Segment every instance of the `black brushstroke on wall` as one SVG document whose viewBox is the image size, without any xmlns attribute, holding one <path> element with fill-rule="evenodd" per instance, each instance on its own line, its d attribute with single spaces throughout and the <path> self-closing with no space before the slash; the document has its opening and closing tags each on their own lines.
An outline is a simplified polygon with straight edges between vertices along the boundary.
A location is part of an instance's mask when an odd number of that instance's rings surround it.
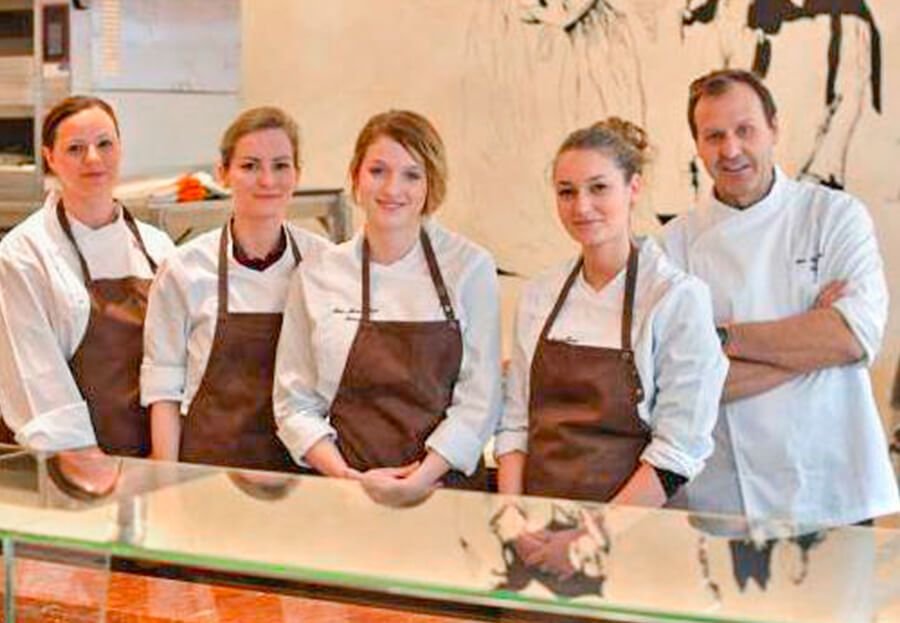
<svg viewBox="0 0 900 623">
<path fill-rule="evenodd" d="M 836 97 L 835 85 L 841 61 L 840 56 L 844 17 L 855 17 L 865 22 L 869 27 L 870 65 L 870 80 L 872 95 L 872 106 L 879 114 L 882 110 L 881 95 L 881 36 L 873 15 L 865 0 L 804 0 L 803 5 L 797 5 L 789 0 L 754 0 L 748 8 L 747 27 L 760 33 L 754 56 L 753 71 L 762 77 L 766 77 L 772 58 L 772 46 L 771 37 L 779 33 L 783 24 L 802 19 L 812 19 L 826 15 L 830 21 L 830 37 L 827 52 L 828 69 L 825 99 L 827 107 L 832 104 Z M 682 19 L 682 26 L 688 26 L 695 23 L 710 23 L 715 17 L 720 0 L 707 0 L 706 2 L 686 12 Z"/>
</svg>

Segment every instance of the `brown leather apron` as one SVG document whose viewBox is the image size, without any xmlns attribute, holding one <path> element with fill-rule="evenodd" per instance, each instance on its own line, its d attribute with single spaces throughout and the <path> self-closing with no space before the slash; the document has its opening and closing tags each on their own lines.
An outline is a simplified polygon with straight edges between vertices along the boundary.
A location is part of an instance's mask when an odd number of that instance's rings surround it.
<svg viewBox="0 0 900 623">
<path fill-rule="evenodd" d="M 277 437 L 272 402 L 275 356 L 282 323 L 282 313 L 228 313 L 228 265 L 229 225 L 225 224 L 220 239 L 218 265 L 218 310 L 214 336 L 205 371 L 183 424 L 180 443 L 180 461 L 275 471 L 296 471 L 297 467 L 286 448 Z M 302 258 L 293 237 L 285 230 L 295 262 L 299 264 Z"/>
<path fill-rule="evenodd" d="M 57 215 L 60 225 L 76 252 L 90 299 L 91 307 L 87 329 L 69 364 L 75 381 L 88 407 L 99 446 L 105 453 L 129 456 L 147 456 L 152 448 L 148 418 L 139 401 L 139 375 L 143 352 L 143 328 L 151 279 L 130 276 L 114 279 L 92 279 L 88 266 L 76 242 L 62 202 L 57 203 Z M 134 220 L 129 212 L 121 205 L 123 218 L 155 274 L 157 265 L 147 251 Z"/>
<path fill-rule="evenodd" d="M 399 466 L 423 459 L 428 454 L 424 443 L 444 418 L 446 409 L 450 406 L 462 359 L 462 338 L 460 329 L 428 235 L 422 228 L 420 238 L 426 261 L 445 316 L 442 321 L 371 321 L 370 284 L 370 252 L 368 243 L 364 237 L 362 252 L 362 313 L 357 332 L 349 352 L 338 390 L 330 409 L 331 423 L 337 433 L 337 447 L 350 467 L 363 471 L 373 468 Z M 444 485 L 460 488 L 486 489 L 486 473 L 483 463 L 479 462 L 477 472 L 470 479 L 457 471 L 450 471 L 444 478 Z"/>
<path fill-rule="evenodd" d="M 650 428 L 638 417 L 637 406 L 644 396 L 631 345 L 631 336 L 638 254 L 633 245 L 628 258 L 622 320 L 621 350 L 572 344 L 547 338 L 575 280 L 582 269 L 583 260 L 579 260 L 567 280 L 542 330 L 531 365 L 528 446 L 524 482 L 526 494 L 605 502 L 614 497 L 638 467 L 640 454 L 650 441 Z"/>
</svg>

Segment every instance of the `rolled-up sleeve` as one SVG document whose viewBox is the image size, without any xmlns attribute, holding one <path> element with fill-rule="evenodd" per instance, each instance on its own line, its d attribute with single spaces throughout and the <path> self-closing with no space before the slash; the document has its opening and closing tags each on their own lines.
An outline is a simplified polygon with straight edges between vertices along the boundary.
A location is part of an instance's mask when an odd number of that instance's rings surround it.
<svg viewBox="0 0 900 623">
<path fill-rule="evenodd" d="M 528 311 L 530 297 L 529 290 L 525 289 L 518 303 L 514 325 L 513 350 L 506 378 L 503 409 L 497 429 L 494 453 L 496 457 L 515 451 L 527 453 L 528 447 L 528 417 L 531 358 L 529 354 L 527 330 L 530 324 Z"/>
<path fill-rule="evenodd" d="M 0 368 L 0 409 L 7 424 L 15 432 L 17 442 L 33 449 L 51 451 L 97 445 L 88 407 L 73 378 L 58 338 L 54 332 L 47 311 L 51 303 L 48 281 L 36 266 L 0 259 Z"/>
<path fill-rule="evenodd" d="M 187 370 L 187 344 L 190 326 L 190 316 L 187 287 L 179 259 L 173 255 L 160 267 L 151 287 L 144 329 L 144 351 L 140 379 L 142 405 L 147 406 L 160 401 L 183 402 Z"/>
<path fill-rule="evenodd" d="M 713 451 L 712 431 L 716 421 L 721 393 L 727 373 L 728 365 L 715 332 L 710 298 L 707 287 L 695 278 L 687 278 L 661 300 L 652 323 L 654 379 L 655 389 L 650 417 L 652 440 L 642 454 L 642 459 L 653 466 L 692 478 L 702 470 L 705 460 Z"/>
<path fill-rule="evenodd" d="M 463 332 L 463 353 L 460 374 L 453 392 L 453 399 L 444 419 L 426 441 L 426 446 L 441 455 L 452 467 L 469 475 L 475 471 L 487 440 L 494 431 L 502 404 L 500 369 L 500 319 L 499 286 L 494 262 L 487 253 L 478 255 L 469 273 L 460 281 L 458 298 L 461 302 L 466 323 Z"/>
<path fill-rule="evenodd" d="M 847 197 L 847 202 L 833 211 L 834 222 L 825 234 L 820 280 L 825 283 L 835 280 L 846 280 L 847 286 L 844 296 L 832 305 L 842 316 L 864 351 L 863 365 L 871 365 L 880 349 L 887 320 L 889 297 L 884 274 L 883 263 L 872 221 L 865 207 L 857 201 Z"/>
<path fill-rule="evenodd" d="M 329 402 L 316 391 L 318 377 L 312 338 L 313 326 L 306 303 L 303 282 L 303 263 L 291 279 L 277 351 L 273 392 L 273 406 L 278 435 L 296 462 L 302 463 L 305 455 L 315 443 L 325 437 L 336 438 L 336 432 L 326 419 Z"/>
</svg>

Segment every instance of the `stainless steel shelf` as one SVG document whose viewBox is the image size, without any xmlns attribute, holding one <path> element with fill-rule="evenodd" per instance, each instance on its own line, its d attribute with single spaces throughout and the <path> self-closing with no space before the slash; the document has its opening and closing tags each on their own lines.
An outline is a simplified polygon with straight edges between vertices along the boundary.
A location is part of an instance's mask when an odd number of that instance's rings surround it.
<svg viewBox="0 0 900 623">
<path fill-rule="evenodd" d="M 126 205 L 138 219 L 163 229 L 177 242 L 181 243 L 225 223 L 231 214 L 231 202 L 227 199 L 181 203 L 150 203 L 145 199 L 124 201 Z M 288 220 L 297 221 L 308 219 L 316 219 L 322 224 L 332 240 L 338 242 L 348 239 L 352 234 L 351 209 L 342 188 L 326 188 L 322 189 L 304 189 L 297 191 L 288 206 L 287 213 Z M 20 199 L 0 201 L 0 236 L 40 208 L 40 200 Z"/>
</svg>

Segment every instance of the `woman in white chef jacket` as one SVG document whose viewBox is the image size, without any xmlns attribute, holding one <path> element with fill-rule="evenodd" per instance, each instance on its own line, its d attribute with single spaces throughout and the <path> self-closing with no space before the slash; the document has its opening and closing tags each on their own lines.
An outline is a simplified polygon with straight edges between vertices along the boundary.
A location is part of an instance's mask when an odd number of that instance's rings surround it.
<svg viewBox="0 0 900 623">
<path fill-rule="evenodd" d="M 114 111 L 105 101 L 92 97 L 72 96 L 55 105 L 45 117 L 42 129 L 42 154 L 58 186 L 48 194 L 43 206 L 0 241 L 0 411 L 18 443 L 35 449 L 52 450 L 98 447 L 108 453 L 144 457 L 150 450 L 149 426 L 139 403 L 139 371 L 142 347 L 142 329 L 149 286 L 157 264 L 174 248 L 166 234 L 137 221 L 112 197 L 118 178 L 121 148 L 118 124 Z"/>
<path fill-rule="evenodd" d="M 141 373 L 142 400 L 151 410 L 154 458 L 249 468 L 291 471 L 295 465 L 275 434 L 271 397 L 275 353 L 289 281 L 296 266 L 328 248 L 330 243 L 285 221 L 286 207 L 297 184 L 300 162 L 297 125 L 291 117 L 277 107 L 247 109 L 233 121 L 221 139 L 218 176 L 232 192 L 233 216 L 226 225 L 183 245 L 162 265 L 151 291 L 145 335 L 145 355 Z"/>
<path fill-rule="evenodd" d="M 294 457 L 328 476 L 360 478 L 373 499 L 392 505 L 410 505 L 424 498 L 438 484 L 482 489 L 486 484 L 481 458 L 483 446 L 494 427 L 500 404 L 499 305 L 495 263 L 485 250 L 438 224 L 431 216 L 442 202 L 446 189 L 446 164 L 443 142 L 428 120 L 410 111 L 391 111 L 372 117 L 359 135 L 350 167 L 354 198 L 365 214 L 365 225 L 353 239 L 301 265 L 291 285 L 277 359 L 274 401 L 279 435 Z"/>
<path fill-rule="evenodd" d="M 568 234 L 581 246 L 579 256 L 538 276 L 525 286 L 517 311 L 514 347 L 503 414 L 496 438 L 500 493 L 541 495 L 661 507 L 680 485 L 698 473 L 712 450 L 712 431 L 727 367 L 714 327 L 708 290 L 700 281 L 676 269 L 651 239 L 632 237 L 629 217 L 641 190 L 647 143 L 643 130 L 626 121 L 611 118 L 571 133 L 559 148 L 552 168 L 558 215 Z"/>
</svg>

